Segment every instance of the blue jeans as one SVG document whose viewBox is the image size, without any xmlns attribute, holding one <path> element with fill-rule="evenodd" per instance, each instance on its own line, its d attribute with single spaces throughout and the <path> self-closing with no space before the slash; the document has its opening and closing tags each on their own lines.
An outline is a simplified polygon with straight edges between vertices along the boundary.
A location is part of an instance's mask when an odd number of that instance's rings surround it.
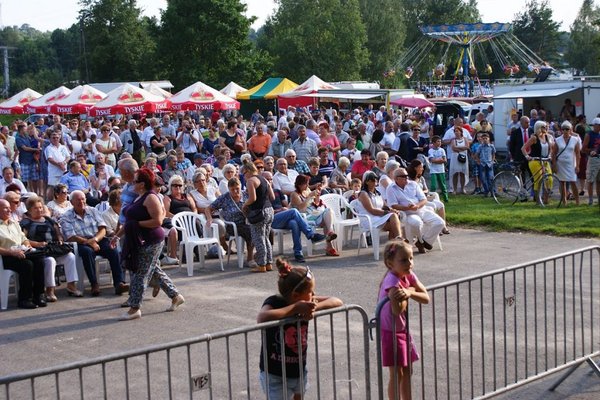
<svg viewBox="0 0 600 400">
<path fill-rule="evenodd" d="M 492 166 L 482 164 L 479 165 L 480 179 L 482 183 L 483 187 L 484 193 L 492 193 L 496 190 L 493 187 L 494 170 Z"/>
<path fill-rule="evenodd" d="M 78 246 L 78 253 L 82 260 L 85 271 L 91 284 L 98 284 L 95 267 L 95 261 L 96 255 L 106 258 L 109 262 L 112 273 L 113 281 L 113 285 L 116 287 L 124 281 L 124 275 L 119 260 L 119 255 L 116 249 L 110 248 L 110 242 L 107 238 L 103 238 L 98 244 L 100 249 L 96 254 L 91 246 L 80 244 Z"/>
<path fill-rule="evenodd" d="M 283 378 L 280 376 L 266 373 L 265 371 L 260 371 L 259 376 L 261 386 L 267 397 L 268 400 L 292 400 L 295 394 L 304 394 L 308 388 L 307 377 L 307 372 L 304 370 L 303 379 L 303 387 L 300 387 L 301 378 L 286 378 L 286 386 L 287 392 L 285 397 L 283 391 Z M 267 386 L 267 374 L 268 376 L 268 389 Z"/>
<path fill-rule="evenodd" d="M 309 240 L 313 234 L 313 229 L 309 226 L 297 209 L 292 208 L 287 210 L 278 212 L 274 216 L 271 227 L 274 229 L 287 229 L 291 230 L 293 242 L 294 255 L 298 255 L 302 254 L 301 233 L 304 233 Z"/>
</svg>

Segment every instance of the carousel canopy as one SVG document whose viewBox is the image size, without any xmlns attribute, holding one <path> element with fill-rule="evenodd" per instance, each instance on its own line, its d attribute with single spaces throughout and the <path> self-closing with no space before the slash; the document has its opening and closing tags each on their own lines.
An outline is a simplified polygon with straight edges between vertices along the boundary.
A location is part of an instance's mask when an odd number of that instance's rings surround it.
<svg viewBox="0 0 600 400">
<path fill-rule="evenodd" d="M 175 111 L 190 110 L 198 111 L 215 110 L 222 110 L 239 109 L 240 103 L 234 99 L 199 81 L 182 90 L 176 94 L 170 99 L 172 103 L 171 109 Z"/>
<path fill-rule="evenodd" d="M 286 78 L 268 78 L 267 80 L 246 91 L 238 93 L 236 99 L 241 100 L 276 99 L 280 94 L 288 92 L 299 86 L 292 81 Z"/>
<path fill-rule="evenodd" d="M 0 104 L 0 114 L 24 114 L 24 107 L 32 101 L 43 96 L 39 93 L 31 89 L 27 88 L 8 99 Z"/>
<path fill-rule="evenodd" d="M 173 94 L 162 88 L 157 84 L 155 83 L 151 83 L 147 85 L 142 88 L 155 95 L 161 96 L 166 99 L 167 99 L 173 96 Z"/>
<path fill-rule="evenodd" d="M 126 83 L 114 89 L 106 95 L 104 99 L 96 103 L 90 110 L 90 115 L 95 116 L 101 116 L 119 114 L 128 114 L 156 112 L 170 108 L 170 101 L 162 96 L 156 95 L 138 87 Z"/>
<path fill-rule="evenodd" d="M 55 102 L 51 107 L 51 112 L 59 114 L 87 114 L 94 105 L 104 98 L 106 94 L 88 85 L 80 85 L 73 89 L 69 95 Z"/>
<path fill-rule="evenodd" d="M 61 86 L 45 94 L 41 97 L 32 101 L 25 106 L 25 112 L 31 114 L 36 113 L 40 113 L 47 114 L 51 113 L 51 106 L 60 100 L 66 97 L 71 93 L 71 89 L 69 89 L 64 86 Z"/>
<path fill-rule="evenodd" d="M 245 91 L 248 89 L 242 87 L 236 83 L 232 81 L 226 86 L 220 90 L 220 92 L 230 97 L 235 98 L 236 98 L 237 94 L 241 92 Z"/>
</svg>

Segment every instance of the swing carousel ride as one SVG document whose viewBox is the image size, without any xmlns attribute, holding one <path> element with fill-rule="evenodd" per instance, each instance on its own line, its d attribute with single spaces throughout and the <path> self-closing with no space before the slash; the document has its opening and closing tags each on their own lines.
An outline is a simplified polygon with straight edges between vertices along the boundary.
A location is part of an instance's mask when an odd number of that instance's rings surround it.
<svg viewBox="0 0 600 400">
<path fill-rule="evenodd" d="M 531 50 L 512 33 L 512 25 L 507 23 L 477 23 L 469 24 L 427 26 L 420 27 L 423 36 L 409 47 L 392 69 L 384 73 L 384 77 L 391 77 L 401 70 L 407 79 L 412 79 L 414 74 L 423 73 L 427 74 L 427 78 L 440 81 L 451 77 L 452 81 L 448 96 L 459 95 L 453 88 L 462 86 L 464 97 L 473 97 L 475 83 L 479 88 L 479 93 L 483 93 L 479 76 L 492 76 L 494 66 L 501 68 L 503 74 L 508 78 L 531 74 L 537 76 L 542 70 L 553 69 Z M 423 63 L 436 62 L 434 57 L 442 55 L 433 70 Z M 426 79 L 419 76 L 415 78 Z"/>
</svg>

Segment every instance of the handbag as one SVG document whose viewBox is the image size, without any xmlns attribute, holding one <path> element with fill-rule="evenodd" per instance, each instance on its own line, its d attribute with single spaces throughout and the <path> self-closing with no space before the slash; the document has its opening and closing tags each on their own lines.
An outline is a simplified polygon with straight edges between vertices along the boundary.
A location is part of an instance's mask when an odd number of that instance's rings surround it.
<svg viewBox="0 0 600 400">
<path fill-rule="evenodd" d="M 465 154 L 459 153 L 457 156 L 457 161 L 461 163 L 466 163 L 467 159 L 467 156 Z"/>
<path fill-rule="evenodd" d="M 74 248 L 72 244 L 68 243 L 63 243 L 56 241 L 52 241 L 47 243 L 47 245 L 43 248 L 46 256 L 53 257 L 59 257 L 74 252 Z"/>
<path fill-rule="evenodd" d="M 251 224 L 255 224 L 263 221 L 264 219 L 263 210 L 261 209 L 252 209 L 247 213 L 246 217 L 247 221 Z"/>
</svg>

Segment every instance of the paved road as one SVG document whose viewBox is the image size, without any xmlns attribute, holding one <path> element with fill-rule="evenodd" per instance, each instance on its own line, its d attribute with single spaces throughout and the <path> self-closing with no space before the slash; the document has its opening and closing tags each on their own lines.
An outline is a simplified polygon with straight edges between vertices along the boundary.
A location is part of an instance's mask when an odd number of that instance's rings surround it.
<svg viewBox="0 0 600 400">
<path fill-rule="evenodd" d="M 170 268 L 168 272 L 186 298 L 186 304 L 174 314 L 163 312 L 170 302 L 163 293 L 156 299 L 149 298 L 143 303 L 143 319 L 129 322 L 118 322 L 116 318 L 123 310 L 118 306 L 126 298 L 114 296 L 107 284 L 101 297 L 67 298 L 64 289 L 58 290 L 59 302 L 44 309 L 32 310 L 17 310 L 15 296 L 10 297 L 9 310 L 0 313 L 0 376 L 12 373 L 56 365 L 112 353 L 252 324 L 264 299 L 276 291 L 277 273 L 253 274 L 237 269 L 233 260 L 223 273 L 219 270 L 217 261 L 211 259 L 203 270 L 197 268 L 193 277 L 187 277 L 184 269 Z M 451 234 L 443 237 L 444 250 L 440 252 L 437 248 L 425 255 L 416 254 L 415 271 L 426 285 L 443 282 L 532 260 L 543 257 L 592 245 L 599 245 L 600 241 L 591 239 L 565 238 L 517 233 L 496 233 L 467 229 L 453 228 Z M 317 279 L 316 292 L 340 297 L 346 304 L 359 304 L 372 316 L 376 301 L 377 287 L 385 271 L 384 262 L 374 262 L 371 250 L 363 251 L 358 257 L 354 241 L 353 246 L 344 249 L 340 258 L 324 257 L 322 248 L 317 248 L 314 257 L 307 260 Z M 561 396 L 542 395 L 548 399 L 562 398 L 581 399 L 600 398 L 600 378 L 590 387 L 577 380 L 587 377 L 583 367 L 576 377 L 560 387 Z M 519 398 L 541 398 L 540 392 L 533 396 L 518 390 L 515 394 L 524 393 Z M 291 249 L 291 243 L 286 243 L 285 249 Z M 501 398 L 516 398 L 511 394 Z M 544 384 L 530 387 L 545 388 Z"/>
</svg>

